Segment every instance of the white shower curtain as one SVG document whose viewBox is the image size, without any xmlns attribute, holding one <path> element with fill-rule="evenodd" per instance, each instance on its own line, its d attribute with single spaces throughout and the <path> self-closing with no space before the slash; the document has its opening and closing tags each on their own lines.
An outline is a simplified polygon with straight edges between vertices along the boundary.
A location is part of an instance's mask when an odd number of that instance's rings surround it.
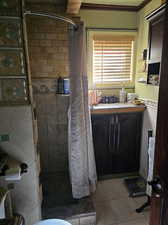
<svg viewBox="0 0 168 225">
<path fill-rule="evenodd" d="M 86 56 L 85 33 L 83 24 L 80 24 L 78 30 L 70 30 L 70 87 L 71 91 L 70 98 L 69 121 L 69 130 L 68 134 L 69 144 L 69 160 L 70 176 L 71 180 L 73 197 L 78 199 L 86 196 L 90 195 L 90 193 L 95 191 L 96 187 L 97 178 L 93 145 L 91 123 L 89 107 L 88 100 L 88 84 L 86 70 L 86 62 L 85 64 Z"/>
</svg>

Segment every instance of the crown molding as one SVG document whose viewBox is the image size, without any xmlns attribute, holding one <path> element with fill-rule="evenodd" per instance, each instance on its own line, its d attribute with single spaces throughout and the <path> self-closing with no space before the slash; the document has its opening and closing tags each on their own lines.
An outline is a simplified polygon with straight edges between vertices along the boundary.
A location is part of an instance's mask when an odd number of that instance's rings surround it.
<svg viewBox="0 0 168 225">
<path fill-rule="evenodd" d="M 114 5 L 102 4 L 86 3 L 82 3 L 81 5 L 81 9 L 88 10 L 110 10 L 127 11 L 138 11 L 145 7 L 150 1 L 153 1 L 151 0 L 144 0 L 141 4 L 137 6 L 125 5 Z"/>
<path fill-rule="evenodd" d="M 153 0 L 144 0 L 138 7 L 138 11 L 145 7 L 146 5 L 152 1 Z"/>
<path fill-rule="evenodd" d="M 81 9 L 94 10 L 112 10 L 127 11 L 137 11 L 137 6 L 131 6 L 115 5 L 100 4 L 86 3 L 82 3 L 81 5 Z"/>
</svg>

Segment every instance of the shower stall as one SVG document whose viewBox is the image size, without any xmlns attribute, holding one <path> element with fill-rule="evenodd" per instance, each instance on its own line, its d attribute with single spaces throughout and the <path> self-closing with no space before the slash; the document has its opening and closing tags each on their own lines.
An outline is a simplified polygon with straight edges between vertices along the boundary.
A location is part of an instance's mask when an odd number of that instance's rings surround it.
<svg viewBox="0 0 168 225">
<path fill-rule="evenodd" d="M 32 104 L 36 105 L 35 116 L 37 116 L 38 132 L 39 139 L 38 144 L 38 148 L 41 158 L 41 169 L 40 180 L 42 185 L 43 193 L 42 214 L 43 218 L 70 218 L 81 214 L 92 215 L 95 219 L 95 213 L 90 196 L 90 194 L 96 190 L 96 185 L 97 179 L 94 155 L 92 137 L 90 114 L 88 104 L 88 96 L 87 77 L 85 59 L 85 31 L 83 23 L 79 22 L 77 24 L 69 18 L 51 13 L 32 10 L 27 10 L 23 9 L 23 28 L 27 53 L 27 61 L 29 69 L 30 78 L 30 82 L 33 88 L 32 97 Z M 32 33 L 33 25 L 29 26 L 29 21 L 31 17 L 35 20 L 40 17 L 40 26 L 50 25 L 56 23 L 58 30 L 64 26 L 64 36 L 66 27 L 66 39 L 68 43 L 66 54 L 68 55 L 69 73 L 67 74 L 70 79 L 70 96 L 56 94 L 58 76 L 50 77 L 34 77 L 32 67 L 33 61 L 35 60 L 29 38 L 29 29 Z M 52 35 L 52 40 L 61 38 L 61 33 L 57 35 Z M 60 49 L 65 46 L 59 46 Z M 43 18 L 45 21 L 43 25 Z M 40 28 L 42 33 L 42 28 Z"/>
</svg>

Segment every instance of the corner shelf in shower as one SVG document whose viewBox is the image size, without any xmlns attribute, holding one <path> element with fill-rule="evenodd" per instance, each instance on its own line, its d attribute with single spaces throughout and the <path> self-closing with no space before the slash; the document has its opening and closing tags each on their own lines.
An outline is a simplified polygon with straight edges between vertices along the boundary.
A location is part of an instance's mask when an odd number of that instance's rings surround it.
<svg viewBox="0 0 168 225">
<path fill-rule="evenodd" d="M 62 94 L 56 93 L 56 95 L 61 96 L 70 96 L 70 94 Z"/>
</svg>

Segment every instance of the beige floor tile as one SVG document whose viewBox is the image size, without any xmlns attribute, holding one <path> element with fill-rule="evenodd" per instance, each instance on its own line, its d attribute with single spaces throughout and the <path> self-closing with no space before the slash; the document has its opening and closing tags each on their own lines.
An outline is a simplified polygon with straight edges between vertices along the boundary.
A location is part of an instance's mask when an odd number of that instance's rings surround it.
<svg viewBox="0 0 168 225">
<path fill-rule="evenodd" d="M 145 217 L 147 223 L 149 224 L 150 218 L 150 210 L 146 211 L 144 211 L 143 214 Z"/>
<path fill-rule="evenodd" d="M 95 203 L 100 203 L 106 201 L 110 199 L 110 200 L 115 199 L 126 198 L 128 197 L 128 193 L 126 189 L 126 188 L 123 183 L 123 179 L 113 179 L 111 180 L 107 180 L 99 182 L 98 185 L 96 193 L 93 196 L 93 200 L 94 198 Z"/>
<path fill-rule="evenodd" d="M 144 204 L 147 200 L 147 197 L 138 197 L 133 199 L 135 202 L 137 208 L 138 208 Z M 149 223 L 150 211 L 150 206 L 149 206 L 147 207 L 146 207 L 142 213 L 143 214 L 145 218 L 147 223 Z"/>
<path fill-rule="evenodd" d="M 98 206 L 94 207 L 96 208 L 96 224 L 99 225 L 105 225 L 104 222 L 104 211 L 101 206 L 96 205 Z"/>
<path fill-rule="evenodd" d="M 97 225 L 147 225 L 149 212 L 147 211 L 139 214 L 134 210 L 138 207 L 145 201 L 145 198 L 140 198 L 137 200 L 133 198 L 128 197 L 128 193 L 123 183 L 123 179 L 111 179 L 113 180 L 108 180 L 99 182 L 97 191 L 95 195 L 93 196 L 94 204 L 96 209 L 97 217 Z"/>
<path fill-rule="evenodd" d="M 148 225 L 144 219 L 136 219 L 136 220 L 124 222 L 120 224 L 117 225 Z"/>
<path fill-rule="evenodd" d="M 138 207 L 140 207 L 142 205 L 147 201 L 147 197 L 145 196 L 141 196 L 143 197 L 137 197 L 133 198 L 135 202 L 136 202 Z"/>
<path fill-rule="evenodd" d="M 113 200 L 109 201 L 109 210 L 114 213 L 111 215 L 115 215 L 116 221 L 117 223 L 128 221 L 128 219 L 130 220 L 134 220 L 139 218 L 140 219 L 145 217 L 141 214 L 137 214 L 135 211 L 136 208 L 135 205 L 134 201 L 130 198 L 122 198 L 124 199 Z M 114 219 L 114 216 L 111 218 Z"/>
<path fill-rule="evenodd" d="M 80 223 L 78 218 L 74 218 L 76 219 L 68 219 L 67 221 L 72 225 L 79 225 Z"/>
</svg>

